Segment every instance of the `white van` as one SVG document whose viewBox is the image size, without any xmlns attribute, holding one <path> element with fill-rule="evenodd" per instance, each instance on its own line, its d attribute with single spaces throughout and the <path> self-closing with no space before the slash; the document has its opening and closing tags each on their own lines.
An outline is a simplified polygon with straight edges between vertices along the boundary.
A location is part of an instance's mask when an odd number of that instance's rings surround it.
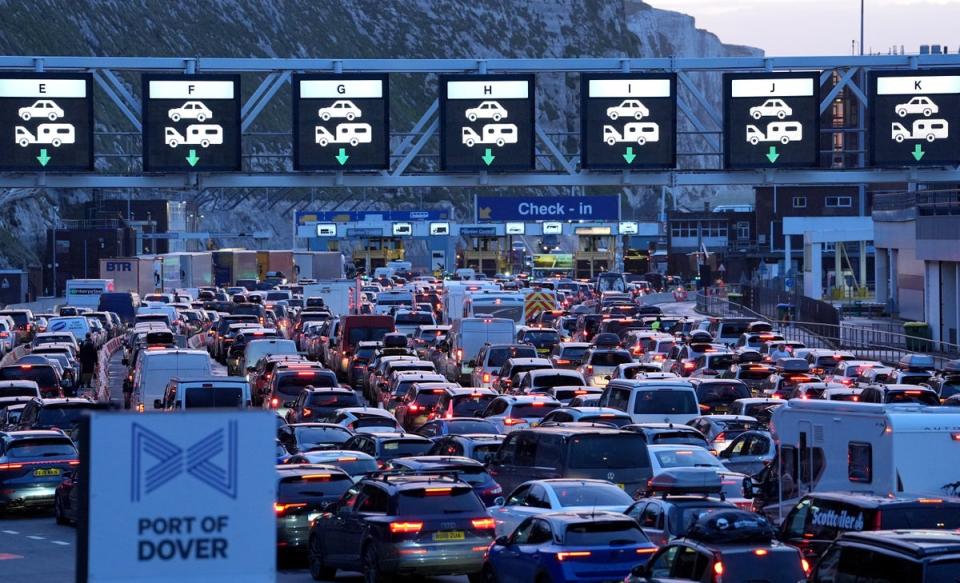
<svg viewBox="0 0 960 583">
<path fill-rule="evenodd" d="M 630 415 L 634 423 L 662 423 L 685 424 L 701 414 L 695 389 L 689 382 L 679 379 L 659 379 L 655 380 L 637 379 L 614 379 L 608 384 L 601 395 L 598 406 L 614 408 L 625 412 Z"/>
<path fill-rule="evenodd" d="M 137 309 L 136 316 L 151 314 L 161 314 L 166 316 L 168 320 L 168 324 L 172 329 L 179 317 L 178 314 L 177 309 L 173 306 L 166 304 L 154 303 L 152 302 L 147 305 Z"/>
<path fill-rule="evenodd" d="M 415 299 L 413 293 L 409 291 L 400 290 L 396 291 L 388 291 L 379 293 L 374 308 L 374 313 L 380 315 L 389 315 L 393 309 L 406 309 L 413 310 L 415 306 Z"/>
<path fill-rule="evenodd" d="M 474 368 L 471 364 L 485 344 L 515 344 L 516 335 L 515 324 L 513 320 L 506 318 L 465 318 L 454 323 L 449 335 L 450 355 L 454 362 L 459 365 L 461 379 L 463 383 L 468 383 Z"/>
<path fill-rule="evenodd" d="M 71 317 L 56 317 L 49 319 L 47 327 L 47 332 L 70 332 L 76 339 L 78 343 L 83 342 L 87 333 L 91 332 L 90 324 L 86 317 L 77 316 Z"/>
<path fill-rule="evenodd" d="M 209 408 L 236 408 L 243 409 L 248 408 L 252 405 L 250 385 L 246 379 L 241 377 L 220 377 L 214 376 L 207 378 L 195 378 L 187 380 L 173 379 L 167 385 L 162 400 L 154 402 L 154 407 L 168 411 L 178 411 Z"/>
<path fill-rule="evenodd" d="M 162 399 L 167 385 L 174 378 L 209 378 L 212 373 L 210 357 L 205 350 L 191 350 L 170 349 L 166 350 L 146 350 L 139 356 L 133 378 L 133 405 L 138 411 L 143 412 L 147 403 L 155 404 L 157 400 Z"/>
</svg>

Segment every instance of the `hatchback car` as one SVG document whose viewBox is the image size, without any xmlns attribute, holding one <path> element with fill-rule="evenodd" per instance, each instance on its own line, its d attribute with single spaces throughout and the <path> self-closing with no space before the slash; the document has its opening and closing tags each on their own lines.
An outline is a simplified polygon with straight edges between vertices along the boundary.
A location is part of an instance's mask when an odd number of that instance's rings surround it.
<svg viewBox="0 0 960 583">
<path fill-rule="evenodd" d="M 554 399 L 544 396 L 523 395 L 519 396 L 500 396 L 493 400 L 479 416 L 495 424 L 503 434 L 523 427 L 528 427 L 537 423 L 548 413 L 552 410 L 561 407 L 560 403 Z"/>
<path fill-rule="evenodd" d="M 522 522 L 530 516 L 558 511 L 575 512 L 596 510 L 600 511 L 623 512 L 631 505 L 632 499 L 624 490 L 607 481 L 590 479 L 550 479 L 530 481 L 520 485 L 504 498 L 497 500 L 496 504 L 488 509 L 495 520 L 498 535 L 510 534 Z"/>
<path fill-rule="evenodd" d="M 278 438 L 291 454 L 326 449 L 340 449 L 340 446 L 352 437 L 353 433 L 342 426 L 326 423 L 297 423 L 281 426 L 278 430 Z"/>
<path fill-rule="evenodd" d="M 277 467 L 277 495 L 274 507 L 277 523 L 277 550 L 284 553 L 305 553 L 310 531 L 310 526 L 326 505 L 339 499 L 354 483 L 349 474 L 336 466 L 322 465 L 286 464 Z"/>
<path fill-rule="evenodd" d="M 506 436 L 502 434 L 466 434 L 462 435 L 448 435 L 434 439 L 434 445 L 425 455 L 438 455 L 465 456 L 486 463 L 493 458 Z"/>
<path fill-rule="evenodd" d="M 64 474 L 79 465 L 78 452 L 71 439 L 62 432 L 56 430 L 13 431 L 0 434 L 0 510 L 42 508 L 48 508 L 54 504 L 55 491 Z"/>
</svg>

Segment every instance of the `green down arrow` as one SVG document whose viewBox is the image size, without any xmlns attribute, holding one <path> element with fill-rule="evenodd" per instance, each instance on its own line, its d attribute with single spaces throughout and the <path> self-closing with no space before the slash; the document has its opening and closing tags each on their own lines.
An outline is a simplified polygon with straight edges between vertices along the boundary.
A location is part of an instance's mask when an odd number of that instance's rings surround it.
<svg viewBox="0 0 960 583">
<path fill-rule="evenodd" d="M 192 168 L 198 163 L 200 158 L 196 154 L 196 150 L 190 148 L 189 154 L 186 159 Z"/>
<path fill-rule="evenodd" d="M 912 154 L 916 161 L 920 161 L 925 153 L 922 149 L 921 144 L 916 144 L 914 150 Z"/>
<path fill-rule="evenodd" d="M 40 150 L 40 155 L 36 158 L 44 168 L 51 159 L 47 152 L 47 149 L 44 148 Z"/>
<path fill-rule="evenodd" d="M 633 147 L 626 147 L 626 153 L 622 156 L 628 164 L 632 164 L 637 155 L 633 153 Z"/>
<path fill-rule="evenodd" d="M 335 157 L 338 162 L 341 166 L 344 165 L 349 158 L 345 151 L 345 148 L 339 148 L 339 154 Z"/>
<path fill-rule="evenodd" d="M 491 148 L 485 148 L 485 154 L 482 159 L 488 167 L 493 161 L 495 157 L 492 153 Z"/>
<path fill-rule="evenodd" d="M 780 155 L 778 154 L 775 146 L 770 146 L 768 153 L 766 156 L 771 163 L 776 162 Z"/>
</svg>

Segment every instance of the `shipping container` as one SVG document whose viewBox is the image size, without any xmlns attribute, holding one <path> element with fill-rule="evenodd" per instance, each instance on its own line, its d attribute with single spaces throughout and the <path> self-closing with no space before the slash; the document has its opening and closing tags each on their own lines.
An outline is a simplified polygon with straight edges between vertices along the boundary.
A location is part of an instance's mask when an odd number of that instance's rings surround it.
<svg viewBox="0 0 960 583">
<path fill-rule="evenodd" d="M 5 305 L 22 303 L 26 301 L 28 277 L 26 272 L 19 270 L 0 270 L 0 304 Z"/>
<path fill-rule="evenodd" d="M 158 288 L 154 270 L 155 259 L 143 257 L 132 257 L 130 258 L 112 258 L 100 260 L 100 278 L 105 279 L 113 279 L 115 292 L 134 292 L 140 295 L 155 292 Z"/>
<path fill-rule="evenodd" d="M 337 252 L 328 252 L 312 251 L 310 252 L 297 252 L 293 254 L 295 263 L 294 272 L 297 280 L 307 279 L 318 280 L 333 280 L 345 278 L 343 253 Z"/>
<path fill-rule="evenodd" d="M 257 251 L 257 271 L 259 280 L 262 281 L 266 279 L 268 273 L 279 273 L 288 280 L 292 280 L 294 272 L 294 257 L 292 251 L 275 250 Z"/>
<path fill-rule="evenodd" d="M 256 251 L 249 251 L 241 249 L 225 249 L 212 252 L 215 285 L 222 286 L 233 285 L 239 280 L 257 280 L 257 256 Z"/>
</svg>

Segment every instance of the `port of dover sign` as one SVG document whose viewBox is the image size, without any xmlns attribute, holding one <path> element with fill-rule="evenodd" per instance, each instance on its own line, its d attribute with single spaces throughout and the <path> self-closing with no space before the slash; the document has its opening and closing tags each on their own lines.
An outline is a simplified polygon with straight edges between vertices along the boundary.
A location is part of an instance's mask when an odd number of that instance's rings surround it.
<svg viewBox="0 0 960 583">
<path fill-rule="evenodd" d="M 81 440 L 79 546 L 77 556 L 77 582 L 251 583 L 275 581 L 275 555 L 276 525 L 273 511 L 276 483 L 273 450 L 275 422 L 267 412 L 215 411 L 192 413 L 94 413 L 84 421 Z"/>
</svg>

